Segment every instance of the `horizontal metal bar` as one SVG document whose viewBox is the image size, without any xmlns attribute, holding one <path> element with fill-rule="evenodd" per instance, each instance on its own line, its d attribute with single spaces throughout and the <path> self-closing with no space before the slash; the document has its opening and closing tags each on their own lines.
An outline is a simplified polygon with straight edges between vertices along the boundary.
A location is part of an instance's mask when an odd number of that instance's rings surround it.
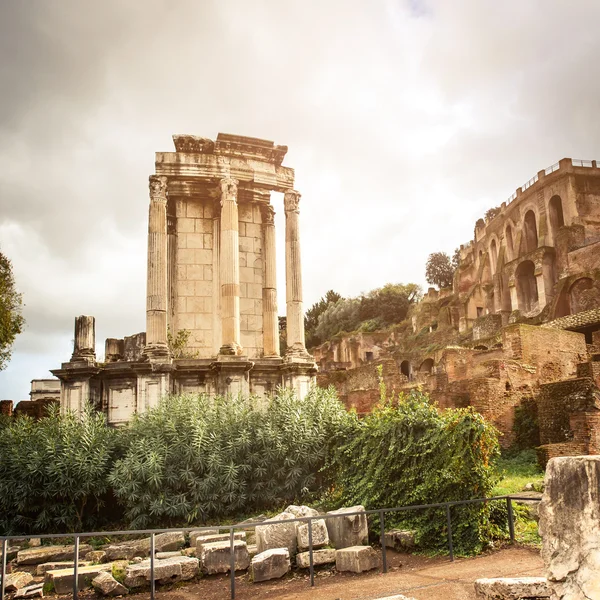
<svg viewBox="0 0 600 600">
<path fill-rule="evenodd" d="M 0 541 L 7 540 L 26 539 L 32 537 L 43 539 L 61 539 L 79 537 L 102 537 L 136 535 L 148 535 L 173 532 L 210 531 L 216 529 L 252 529 L 258 526 L 299 522 L 306 522 L 316 517 L 298 517 L 293 519 L 279 520 L 269 520 L 223 526 L 218 524 L 211 526 L 156 529 L 83 532 L 60 534 L 38 534 L 4 536 L 0 535 Z M 509 497 L 513 500 L 539 502 L 541 498 L 521 497 L 517 495 L 503 495 L 487 498 L 483 498 L 428 504 L 397 507 L 330 514 L 319 515 L 319 519 L 332 519 L 351 516 L 381 514 L 379 513 L 401 512 L 470 504 L 481 503 L 498 500 L 505 500 Z"/>
</svg>

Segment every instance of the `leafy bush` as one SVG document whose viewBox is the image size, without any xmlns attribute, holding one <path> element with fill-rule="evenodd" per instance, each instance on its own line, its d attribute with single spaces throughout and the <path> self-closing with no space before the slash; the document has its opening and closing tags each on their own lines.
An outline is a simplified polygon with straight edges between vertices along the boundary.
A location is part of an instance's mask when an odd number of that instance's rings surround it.
<svg viewBox="0 0 600 600">
<path fill-rule="evenodd" d="M 70 414 L 61 416 L 58 407 L 52 406 L 46 417 L 36 421 L 28 417 L 20 417 L 5 423 L 0 436 L 0 533 L 40 533 L 92 529 L 104 518 L 109 491 L 107 478 L 117 451 L 118 433 L 107 426 L 104 415 L 87 408 L 81 417 Z"/>
<path fill-rule="evenodd" d="M 367 509 L 436 503 L 485 497 L 490 495 L 495 479 L 493 462 L 499 453 L 496 430 L 477 413 L 470 409 L 451 409 L 439 411 L 422 392 L 415 391 L 394 401 L 385 401 L 360 422 L 352 438 L 340 448 L 336 459 L 340 474 L 339 483 L 340 500 L 348 504 L 364 504 Z M 457 552 L 470 553 L 480 550 L 490 537 L 489 509 L 482 503 L 451 508 L 454 547 Z M 390 515 L 388 527 L 393 525 L 416 530 L 418 543 L 423 547 L 434 549 L 445 549 L 447 544 L 445 510 L 426 509 Z"/>
<path fill-rule="evenodd" d="M 332 473 L 326 468 L 336 445 L 353 426 L 355 418 L 347 412 L 331 390 L 313 389 L 302 402 L 288 390 L 282 390 L 272 399 L 229 397 L 210 398 L 204 395 L 175 396 L 164 399 L 156 409 L 136 416 L 125 433 L 127 446 L 124 457 L 116 462 L 110 478 L 115 493 L 125 507 L 126 517 L 133 529 L 158 524 L 180 524 L 272 508 L 305 497 L 331 484 Z"/>
<path fill-rule="evenodd" d="M 540 445 L 540 437 L 538 417 L 537 403 L 531 398 L 523 400 L 521 404 L 515 407 L 515 412 L 513 426 L 513 430 L 515 437 L 513 449 L 517 451 L 534 448 Z"/>
</svg>

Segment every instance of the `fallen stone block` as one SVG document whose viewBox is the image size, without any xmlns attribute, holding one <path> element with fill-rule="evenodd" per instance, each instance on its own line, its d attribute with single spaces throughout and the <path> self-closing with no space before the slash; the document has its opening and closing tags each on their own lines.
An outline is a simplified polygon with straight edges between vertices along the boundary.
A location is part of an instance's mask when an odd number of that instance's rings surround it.
<svg viewBox="0 0 600 600">
<path fill-rule="evenodd" d="M 258 554 L 258 550 L 256 545 L 254 544 L 247 544 L 248 553 L 250 558 L 251 559 Z"/>
<path fill-rule="evenodd" d="M 130 560 L 137 556 L 148 556 L 150 552 L 151 537 L 138 540 L 133 540 L 117 544 L 112 544 L 104 548 L 107 556 L 107 560 L 111 561 L 121 559 Z M 182 548 L 185 544 L 185 537 L 183 532 L 166 532 L 155 536 L 155 552 L 173 551 Z"/>
<path fill-rule="evenodd" d="M 154 561 L 154 580 L 161 584 L 170 583 L 192 579 L 199 573 L 199 561 L 195 558 L 184 556 L 180 556 Z M 142 587 L 151 581 L 151 569 L 150 560 L 147 559 L 139 563 L 127 566 L 126 576 L 124 582 L 125 586 L 131 588 Z"/>
<path fill-rule="evenodd" d="M 101 550 L 96 551 L 88 552 L 85 556 L 85 560 L 94 563 L 103 563 L 107 562 L 107 553 Z"/>
<path fill-rule="evenodd" d="M 384 539 L 386 547 L 396 550 L 409 549 L 414 548 L 415 544 L 415 532 L 408 530 L 392 530 L 385 533 Z"/>
<path fill-rule="evenodd" d="M 171 558 L 179 556 L 183 556 L 181 551 L 170 551 L 168 552 L 157 552 L 156 554 L 156 558 L 159 559 L 164 559 Z"/>
<path fill-rule="evenodd" d="M 303 505 L 291 505 L 286 508 L 284 512 L 293 514 L 295 518 L 306 517 L 315 517 L 319 516 L 318 511 L 310 507 Z"/>
<path fill-rule="evenodd" d="M 291 555 L 296 554 L 297 548 L 297 528 L 298 522 L 284 523 L 277 523 L 277 521 L 284 521 L 296 518 L 293 513 L 284 512 L 268 520 L 274 522 L 256 527 L 256 543 L 259 554 L 270 549 L 283 548 L 287 548 Z"/>
<path fill-rule="evenodd" d="M 73 589 L 74 579 L 74 568 L 67 568 L 69 569 L 53 570 L 45 572 L 45 583 L 53 583 L 54 591 L 58 594 L 64 594 L 71 593 Z M 83 589 L 91 586 L 92 580 L 101 572 L 105 571 L 110 572 L 112 568 L 112 564 L 106 564 L 102 565 L 91 565 L 78 568 L 78 589 Z"/>
<path fill-rule="evenodd" d="M 200 536 L 196 538 L 196 554 L 199 555 L 200 548 L 203 544 L 210 543 L 225 541 L 230 541 L 230 534 L 229 532 L 225 534 L 212 534 L 204 536 Z M 239 532 L 234 532 L 234 540 L 239 540 L 246 541 L 246 533 L 244 530 Z"/>
<path fill-rule="evenodd" d="M 344 571 L 359 573 L 378 568 L 380 563 L 380 555 L 370 546 L 354 546 L 352 547 L 344 548 L 336 551 L 336 570 L 341 572 Z"/>
<path fill-rule="evenodd" d="M 364 512 L 364 507 L 360 505 L 350 507 L 327 512 L 325 516 L 333 515 L 343 515 L 335 518 L 326 518 L 326 524 L 331 544 L 337 549 L 339 549 L 366 544 L 368 540 L 368 524 L 366 514 L 360 514 L 344 516 L 347 513 L 355 513 Z"/>
<path fill-rule="evenodd" d="M 74 568 L 74 561 L 60 561 L 58 562 L 52 562 L 44 563 L 37 565 L 36 570 L 36 576 L 44 576 L 47 571 Z M 84 566 L 89 566 L 91 563 L 88 561 L 78 561 L 78 567 L 80 568 Z"/>
<path fill-rule="evenodd" d="M 107 596 L 118 596 L 128 594 L 129 592 L 128 588 L 120 583 L 108 572 L 101 572 L 92 581 L 92 586 L 99 594 Z"/>
<path fill-rule="evenodd" d="M 41 545 L 41 538 L 29 538 L 28 540 L 28 544 L 30 548 L 33 547 L 40 547 Z"/>
<path fill-rule="evenodd" d="M 336 562 L 336 550 L 332 549 L 321 549 L 313 551 L 313 566 L 317 566 L 325 564 L 332 564 Z M 302 552 L 296 555 L 296 563 L 299 568 L 310 568 L 310 559 L 309 552 Z"/>
<path fill-rule="evenodd" d="M 552 593 L 547 580 L 542 577 L 523 577 L 519 578 L 484 578 L 476 580 L 474 586 L 477 597 L 492 600 L 518 600 L 532 598 L 550 598 Z"/>
<path fill-rule="evenodd" d="M 17 564 L 24 565 L 35 565 L 48 562 L 56 562 L 74 560 L 74 545 L 64 546 L 57 545 L 55 546 L 45 546 L 30 548 L 24 550 L 20 550 L 17 554 Z M 88 544 L 79 544 L 79 558 L 83 558 L 88 553 L 94 549 Z"/>
<path fill-rule="evenodd" d="M 5 591 L 8 592 L 13 592 L 25 587 L 29 585 L 33 581 L 33 577 L 30 573 L 26 572 L 19 571 L 17 572 L 11 573 L 6 576 Z"/>
<path fill-rule="evenodd" d="M 219 535 L 219 529 L 208 529 L 206 530 L 194 530 L 189 533 L 189 543 L 190 547 L 196 547 L 196 542 L 198 537 L 212 535 Z"/>
<path fill-rule="evenodd" d="M 327 526 L 324 519 L 317 519 L 312 521 L 312 544 L 313 548 L 319 548 L 329 544 L 329 538 Z M 297 542 L 299 550 L 305 550 L 309 548 L 309 524 L 302 522 L 298 523 L 297 532 Z"/>
<path fill-rule="evenodd" d="M 7 563 L 13 560 L 17 555 L 21 548 L 20 546 L 9 546 L 7 549 L 6 555 L 6 559 Z M 0 552 L 0 560 L 2 556 Z"/>
<path fill-rule="evenodd" d="M 281 548 L 277 549 L 270 549 L 256 555 L 251 562 L 251 574 L 253 582 L 257 582 L 280 578 L 289 572 L 291 568 L 289 552 L 287 548 Z"/>
<path fill-rule="evenodd" d="M 230 547 L 230 543 L 228 542 L 215 542 L 202 545 L 198 553 L 201 568 L 203 572 L 208 574 L 225 573 L 230 571 L 230 558 L 231 554 Z M 246 542 L 242 540 L 234 540 L 234 550 L 235 570 L 246 570 L 251 565 Z"/>
<path fill-rule="evenodd" d="M 43 597 L 43 581 L 17 590 L 14 596 L 14 599 L 27 598 L 39 597 Z"/>
</svg>

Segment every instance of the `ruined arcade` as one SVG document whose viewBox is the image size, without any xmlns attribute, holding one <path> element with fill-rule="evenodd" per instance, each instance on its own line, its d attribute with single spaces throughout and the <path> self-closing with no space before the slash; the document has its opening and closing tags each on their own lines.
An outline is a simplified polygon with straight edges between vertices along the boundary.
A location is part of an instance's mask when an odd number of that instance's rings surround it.
<svg viewBox="0 0 600 600">
<path fill-rule="evenodd" d="M 105 363 L 96 361 L 94 317 L 80 316 L 75 319 L 74 351 L 71 360 L 52 372 L 61 380 L 61 409 L 80 411 L 87 400 L 106 413 L 110 424 L 126 423 L 134 413 L 150 409 L 167 393 L 203 392 L 211 395 L 233 393 L 266 395 L 282 384 L 304 396 L 315 378 L 316 364 L 305 348 L 299 221 L 300 193 L 294 190 L 294 170 L 281 165 L 288 148 L 265 140 L 219 133 L 215 141 L 190 135 L 174 135 L 175 152 L 156 152 L 155 173 L 149 179 L 149 198 L 146 332 L 119 339 L 108 338 L 105 347 Z M 278 320 L 274 210 L 271 193 L 282 193 L 285 216 L 285 248 L 287 347 L 284 357 L 280 352 Z M 174 353 L 172 340 L 182 331 L 185 345 Z"/>
</svg>

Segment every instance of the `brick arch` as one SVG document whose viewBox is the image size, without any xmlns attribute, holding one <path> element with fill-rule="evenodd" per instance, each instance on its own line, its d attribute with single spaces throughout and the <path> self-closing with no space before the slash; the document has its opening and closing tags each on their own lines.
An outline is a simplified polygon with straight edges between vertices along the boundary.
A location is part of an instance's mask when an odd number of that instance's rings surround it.
<svg viewBox="0 0 600 600">
<path fill-rule="evenodd" d="M 532 252 L 537 249 L 539 240 L 538 235 L 538 218 L 536 212 L 531 208 L 525 212 L 523 216 L 522 227 L 522 247 L 525 254 Z"/>
<path fill-rule="evenodd" d="M 515 272 L 516 283 L 518 304 L 518 309 L 522 312 L 530 312 L 538 301 L 538 294 L 535 273 L 535 266 L 533 262 L 529 260 L 525 260 L 519 264 Z"/>
<path fill-rule="evenodd" d="M 433 371 L 434 362 L 433 358 L 426 358 L 421 364 L 419 368 L 419 372 L 431 374 Z"/>
<path fill-rule="evenodd" d="M 516 242 L 515 236 L 516 234 L 516 227 L 513 221 L 508 218 L 504 230 L 504 243 L 506 251 L 506 262 L 509 262 L 516 258 L 515 242 Z"/>
</svg>

